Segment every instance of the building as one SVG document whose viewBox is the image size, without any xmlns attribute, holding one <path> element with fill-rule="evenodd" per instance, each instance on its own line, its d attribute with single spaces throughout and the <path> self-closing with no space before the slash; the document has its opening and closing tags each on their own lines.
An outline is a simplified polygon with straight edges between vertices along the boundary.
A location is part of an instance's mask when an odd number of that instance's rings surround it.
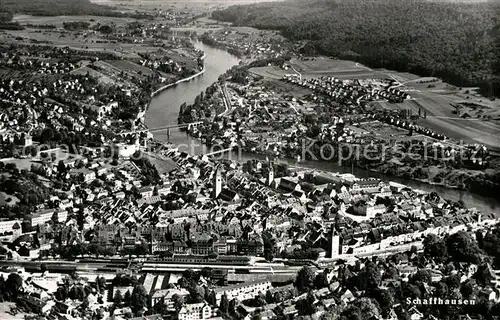
<svg viewBox="0 0 500 320">
<path fill-rule="evenodd" d="M 19 224 L 21 224 L 21 220 L 10 220 L 6 221 L 0 221 L 0 233 L 11 232 L 15 231 L 14 230 L 14 228 L 13 228 L 16 223 Z"/>
<path fill-rule="evenodd" d="M 241 301 L 245 300 L 252 299 L 260 293 L 261 291 L 264 295 L 272 286 L 270 281 L 260 281 L 256 282 L 248 282 L 229 286 L 225 287 L 216 288 L 215 290 L 217 302 L 219 304 L 222 297 L 225 293 L 227 296 L 229 301 L 233 299 L 237 299 Z"/>
<path fill-rule="evenodd" d="M 218 197 L 222 191 L 222 176 L 220 170 L 219 172 L 219 168 L 217 168 L 214 175 L 213 180 L 213 195 L 212 195 L 214 199 L 218 198 Z"/>
<path fill-rule="evenodd" d="M 71 170 L 70 175 L 74 177 L 79 179 L 84 182 L 87 183 L 91 182 L 96 179 L 96 175 L 95 172 L 86 168 L 82 168 L 82 169 Z"/>
<path fill-rule="evenodd" d="M 237 245 L 238 253 L 243 254 L 249 256 L 257 256 L 263 253 L 263 242 L 261 237 L 257 234 L 251 234 L 253 235 L 249 235 L 248 239 L 245 239 L 241 238 L 237 240 Z"/>
<path fill-rule="evenodd" d="M 377 214 L 381 214 L 385 213 L 386 209 L 386 207 L 382 204 L 377 205 L 369 203 L 362 203 L 353 206 L 353 209 L 356 214 L 370 219 L 374 218 Z"/>
<path fill-rule="evenodd" d="M 178 314 L 178 320 L 189 320 L 208 319 L 216 316 L 216 310 L 209 305 L 205 303 L 198 303 L 194 304 L 187 304 L 182 307 Z"/>
<path fill-rule="evenodd" d="M 154 189 L 152 187 L 148 186 L 141 188 L 138 191 L 142 198 L 148 198 L 153 196 L 153 193 Z"/>
<path fill-rule="evenodd" d="M 68 212 L 65 210 L 60 210 L 56 212 L 57 221 L 60 223 L 65 223 L 67 221 L 68 217 Z"/>
<path fill-rule="evenodd" d="M 334 258 L 339 256 L 341 252 L 340 235 L 339 235 L 335 233 L 332 236 L 331 256 L 331 258 Z"/>
<path fill-rule="evenodd" d="M 271 161 L 269 164 L 269 169 L 266 181 L 266 185 L 270 186 L 274 180 L 274 169 L 273 164 Z"/>
<path fill-rule="evenodd" d="M 205 233 L 202 234 L 198 235 L 196 235 L 191 241 L 191 249 L 193 254 L 198 255 L 206 255 L 212 253 L 214 250 L 214 243 L 213 239 L 209 234 Z"/>
<path fill-rule="evenodd" d="M 152 296 L 151 302 L 153 307 L 162 301 L 162 299 L 168 311 L 175 311 L 174 300 L 174 296 L 176 295 L 180 297 L 184 297 L 190 294 L 189 293 L 188 291 L 184 289 L 165 289 L 163 290 L 157 290 Z"/>
<path fill-rule="evenodd" d="M 31 224 L 32 228 L 38 225 L 44 224 L 50 221 L 53 217 L 55 213 L 55 209 L 44 209 L 46 210 L 41 210 L 36 212 L 31 215 L 30 214 L 29 220 Z"/>
<path fill-rule="evenodd" d="M 385 186 L 385 185 L 381 180 L 377 179 L 362 179 L 364 180 L 359 180 L 354 182 L 351 189 L 354 192 L 359 192 L 374 193 L 378 192 L 381 188 Z"/>
</svg>

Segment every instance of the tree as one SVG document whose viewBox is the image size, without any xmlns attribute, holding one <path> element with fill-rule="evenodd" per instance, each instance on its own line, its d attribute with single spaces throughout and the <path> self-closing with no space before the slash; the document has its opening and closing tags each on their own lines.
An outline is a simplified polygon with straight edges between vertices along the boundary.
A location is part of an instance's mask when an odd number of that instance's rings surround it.
<svg viewBox="0 0 500 320">
<path fill-rule="evenodd" d="M 237 301 L 236 299 L 232 299 L 229 303 L 229 305 L 228 310 L 229 314 L 236 316 L 237 316 L 236 305 L 237 305 Z"/>
<path fill-rule="evenodd" d="M 213 276 L 213 271 L 212 269 L 208 267 L 204 267 L 203 269 L 202 267 L 201 274 L 204 278 L 209 279 Z"/>
<path fill-rule="evenodd" d="M 329 286 L 328 285 L 327 275 L 326 272 L 322 272 L 317 275 L 316 276 L 314 282 L 316 288 L 319 289 Z"/>
<path fill-rule="evenodd" d="M 368 298 L 362 298 L 357 301 L 358 308 L 360 309 L 363 319 L 370 319 L 374 317 L 378 318 L 380 315 L 380 309 L 376 301 L 372 299 Z"/>
<path fill-rule="evenodd" d="M 13 299 L 17 298 L 19 292 L 22 287 L 23 283 L 23 281 L 20 275 L 16 273 L 11 273 L 5 282 L 5 286 L 4 293 L 5 294 L 9 297 L 13 298 Z"/>
<path fill-rule="evenodd" d="M 436 234 L 430 234 L 424 239 L 423 243 L 424 247 L 424 253 L 429 256 L 438 260 L 439 261 L 443 261 L 447 259 L 448 253 L 446 245 L 443 239 L 439 238 Z"/>
<path fill-rule="evenodd" d="M 117 290 L 115 293 L 113 300 L 113 301 L 117 306 L 121 305 L 121 304 L 123 301 L 123 297 L 120 291 L 121 290 Z"/>
<path fill-rule="evenodd" d="M 266 294 L 265 298 L 267 303 L 270 304 L 274 302 L 274 298 L 273 295 L 269 289 L 266 293 Z"/>
<path fill-rule="evenodd" d="M 403 296 L 411 298 L 421 298 L 422 296 L 420 289 L 415 285 L 413 284 L 405 284 L 403 288 Z"/>
<path fill-rule="evenodd" d="M 194 285 L 189 288 L 188 288 L 190 295 L 189 295 L 191 303 L 198 303 L 203 302 L 205 293 L 203 288 L 198 285 Z"/>
<path fill-rule="evenodd" d="M 220 309 L 223 314 L 227 314 L 229 310 L 229 301 L 227 296 L 226 293 L 224 293 L 221 298 L 219 309 L 220 307 Z"/>
<path fill-rule="evenodd" d="M 454 259 L 456 261 L 475 263 L 479 263 L 482 257 L 482 253 L 477 243 L 466 231 L 461 231 L 456 233 L 449 236 L 446 240 L 446 245 L 449 253 Z"/>
<path fill-rule="evenodd" d="M 301 299 L 297 302 L 296 307 L 299 313 L 299 315 L 311 315 L 317 312 L 317 308 L 315 305 L 316 298 L 315 298 L 313 293 L 311 292 L 310 291 L 305 299 Z"/>
<path fill-rule="evenodd" d="M 452 289 L 459 288 L 460 288 L 460 276 L 457 274 L 455 274 L 445 278 L 444 280 L 450 290 Z"/>
<path fill-rule="evenodd" d="M 374 297 L 378 303 L 383 312 L 387 312 L 391 310 L 394 304 L 394 298 L 390 291 L 389 290 L 381 289 L 377 289 L 375 292 Z"/>
<path fill-rule="evenodd" d="M 370 290 L 375 289 L 379 286 L 381 281 L 381 277 L 380 273 L 376 264 L 371 261 L 370 261 L 366 263 L 364 270 L 365 271 L 361 273 L 361 278 L 362 284 L 363 285 L 359 287 L 364 287 L 366 290 Z"/>
<path fill-rule="evenodd" d="M 66 286 L 59 286 L 55 294 L 55 298 L 60 301 L 63 301 L 67 299 L 68 297 L 68 287 Z"/>
<path fill-rule="evenodd" d="M 130 306 L 131 302 L 131 295 L 130 290 L 127 290 L 124 295 L 123 302 L 125 305 L 126 306 Z"/>
<path fill-rule="evenodd" d="M 149 246 L 147 243 L 143 242 L 140 242 L 142 243 L 136 245 L 134 249 L 136 255 L 140 256 L 145 255 L 149 253 Z"/>
<path fill-rule="evenodd" d="M 212 306 L 216 306 L 217 304 L 215 291 L 213 290 L 211 290 L 207 297 L 206 301 Z"/>
<path fill-rule="evenodd" d="M 448 286 L 443 282 L 438 282 L 435 287 L 436 287 L 436 289 L 435 293 L 437 297 L 445 298 L 448 294 Z"/>
<path fill-rule="evenodd" d="M 43 130 L 40 139 L 42 144 L 43 143 L 50 141 L 54 137 L 54 133 L 52 129 L 51 128 L 47 128 Z"/>
<path fill-rule="evenodd" d="M 411 282 L 415 284 L 424 283 L 430 284 L 432 280 L 432 274 L 430 270 L 426 269 L 419 269 L 411 278 Z"/>
<path fill-rule="evenodd" d="M 320 319 L 321 320 L 340 320 L 342 311 L 339 307 L 335 307 L 333 310 L 329 310 L 322 315 Z"/>
<path fill-rule="evenodd" d="M 197 279 L 197 273 L 190 269 L 186 269 L 183 273 L 182 277 L 189 282 L 196 281 Z"/>
<path fill-rule="evenodd" d="M 468 280 L 461 285 L 460 291 L 463 297 L 467 299 L 474 293 L 474 284 L 469 280 Z"/>
<path fill-rule="evenodd" d="M 295 281 L 295 285 L 300 292 L 304 292 L 308 291 L 314 287 L 315 272 L 314 271 L 311 267 L 307 266 L 306 266 L 302 268 L 301 268 L 298 273 Z"/>
<path fill-rule="evenodd" d="M 184 304 L 184 298 L 181 296 L 176 294 L 174 295 L 173 295 L 172 299 L 174 307 L 174 308 L 177 312 L 181 310 Z"/>
<path fill-rule="evenodd" d="M 496 277 L 494 272 L 491 268 L 489 264 L 485 263 L 482 263 L 478 268 L 478 269 L 474 275 L 474 279 L 476 279 L 477 283 L 483 286 L 491 285 L 492 281 L 494 281 Z"/>
<path fill-rule="evenodd" d="M 132 309 L 136 314 L 140 313 L 143 309 L 147 307 L 148 303 L 148 295 L 143 285 L 136 285 L 133 290 L 131 297 L 131 305 Z"/>
<path fill-rule="evenodd" d="M 383 275 L 383 279 L 399 279 L 399 270 L 396 268 L 392 266 L 389 266 L 385 271 Z"/>
<path fill-rule="evenodd" d="M 61 159 L 58 164 L 57 169 L 58 173 L 62 174 L 66 172 L 66 167 L 63 161 Z"/>
</svg>

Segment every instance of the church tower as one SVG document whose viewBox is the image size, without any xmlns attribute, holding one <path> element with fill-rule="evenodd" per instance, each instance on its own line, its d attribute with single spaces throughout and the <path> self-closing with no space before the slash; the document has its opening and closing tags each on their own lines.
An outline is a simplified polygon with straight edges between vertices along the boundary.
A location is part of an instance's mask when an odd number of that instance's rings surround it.
<svg viewBox="0 0 500 320">
<path fill-rule="evenodd" d="M 216 166 L 215 172 L 213 178 L 213 198 L 215 199 L 218 197 L 222 190 L 222 176 L 218 166 L 217 168 Z"/>
<path fill-rule="evenodd" d="M 266 183 L 269 187 L 271 185 L 274 180 L 274 165 L 273 161 L 269 161 L 269 165 L 268 174 L 266 181 Z"/>
<path fill-rule="evenodd" d="M 339 256 L 341 252 L 340 236 L 334 229 L 332 236 L 331 256 L 331 258 L 335 258 Z"/>
</svg>

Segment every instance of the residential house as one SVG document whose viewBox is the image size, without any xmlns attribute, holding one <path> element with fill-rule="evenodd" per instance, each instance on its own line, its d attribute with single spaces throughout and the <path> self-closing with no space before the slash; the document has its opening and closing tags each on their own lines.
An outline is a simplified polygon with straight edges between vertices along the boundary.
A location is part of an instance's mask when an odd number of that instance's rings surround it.
<svg viewBox="0 0 500 320">
<path fill-rule="evenodd" d="M 197 303 L 195 304 L 187 304 L 182 307 L 178 314 L 178 320 L 189 320 L 208 319 L 217 316 L 216 310 L 209 305 L 205 303 Z"/>
<path fill-rule="evenodd" d="M 248 283 L 237 284 L 225 287 L 220 287 L 215 289 L 217 303 L 221 303 L 220 302 L 222 295 L 226 294 L 229 301 L 233 299 L 237 299 L 241 301 L 251 299 L 258 295 L 260 291 L 265 294 L 272 286 L 270 281 L 258 281 L 256 282 L 246 282 Z"/>
</svg>

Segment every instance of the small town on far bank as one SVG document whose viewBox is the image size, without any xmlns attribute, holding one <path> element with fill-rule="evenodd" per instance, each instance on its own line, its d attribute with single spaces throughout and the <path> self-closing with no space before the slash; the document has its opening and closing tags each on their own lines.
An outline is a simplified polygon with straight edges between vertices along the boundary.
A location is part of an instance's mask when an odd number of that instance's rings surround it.
<svg viewBox="0 0 500 320">
<path fill-rule="evenodd" d="M 500 314 L 500 209 L 496 194 L 500 183 L 499 101 L 474 87 L 452 85 L 439 77 L 380 68 L 345 57 L 314 53 L 308 42 L 290 35 L 292 29 L 278 30 L 261 23 L 255 28 L 246 10 L 276 10 L 275 6 L 296 6 L 290 1 L 232 6 L 223 1 L 198 2 L 101 0 L 96 2 L 47 0 L 58 9 L 49 15 L 26 0 L 0 8 L 0 319 L 123 320 L 279 319 L 322 320 L 496 320 Z M 234 10 L 244 10 L 240 20 L 233 21 Z"/>
</svg>

